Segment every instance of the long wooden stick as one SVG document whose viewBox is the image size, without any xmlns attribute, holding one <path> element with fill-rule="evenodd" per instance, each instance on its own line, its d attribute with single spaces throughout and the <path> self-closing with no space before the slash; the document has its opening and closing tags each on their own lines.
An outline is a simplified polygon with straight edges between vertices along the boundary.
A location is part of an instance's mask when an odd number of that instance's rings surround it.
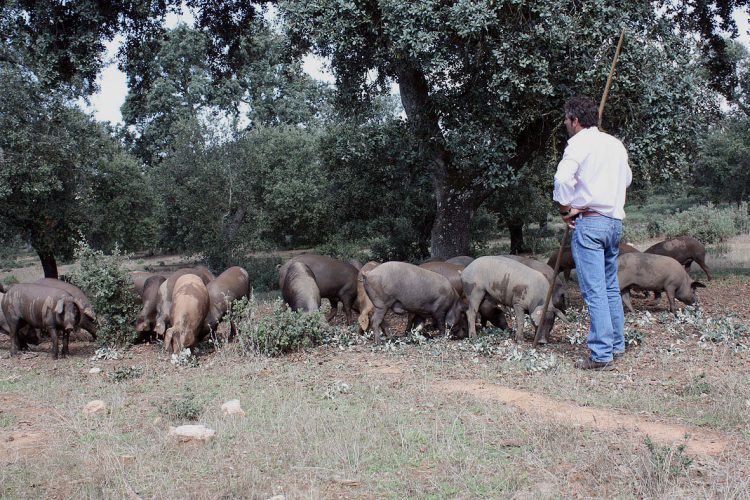
<svg viewBox="0 0 750 500">
<path fill-rule="evenodd" d="M 533 345 L 537 347 L 545 320 L 554 286 L 559 272 L 559 267 L 564 246 L 569 234 L 570 228 L 566 223 L 564 234 L 558 252 L 553 274 L 547 294 L 542 312 L 535 335 Z M 625 29 L 623 28 L 618 42 L 609 75 L 599 107 L 598 112 L 598 125 L 601 126 L 604 108 L 612 82 L 616 66 L 624 39 Z"/>
<path fill-rule="evenodd" d="M 602 96 L 598 110 L 598 125 L 601 129 L 604 108 L 612 82 L 616 66 L 619 56 L 624 39 L 625 29 L 623 28 L 618 42 L 610 71 L 603 95 Z"/>
</svg>

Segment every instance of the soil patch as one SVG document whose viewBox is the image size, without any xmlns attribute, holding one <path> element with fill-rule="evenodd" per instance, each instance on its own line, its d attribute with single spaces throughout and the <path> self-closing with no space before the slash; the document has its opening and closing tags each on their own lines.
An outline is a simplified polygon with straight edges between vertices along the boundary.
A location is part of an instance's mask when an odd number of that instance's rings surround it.
<svg viewBox="0 0 750 500">
<path fill-rule="evenodd" d="M 649 437 L 655 441 L 670 445 L 683 442 L 687 434 L 686 450 L 690 455 L 721 455 L 729 443 L 727 438 L 719 434 L 681 425 L 655 422 L 639 417 L 609 410 L 589 408 L 562 402 L 537 394 L 486 383 L 478 380 L 455 380 L 457 381 L 438 382 L 433 386 L 441 392 L 469 394 L 476 397 L 512 405 L 523 411 L 543 416 L 552 420 L 576 426 L 582 425 L 602 430 L 625 430 L 635 434 Z"/>
</svg>

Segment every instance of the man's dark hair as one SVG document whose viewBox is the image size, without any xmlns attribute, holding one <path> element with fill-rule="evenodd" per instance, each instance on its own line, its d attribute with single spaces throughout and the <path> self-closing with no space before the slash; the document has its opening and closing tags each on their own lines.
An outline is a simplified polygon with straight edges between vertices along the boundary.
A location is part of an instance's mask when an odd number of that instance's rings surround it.
<svg viewBox="0 0 750 500">
<path fill-rule="evenodd" d="M 578 118 L 580 125 L 586 128 L 598 125 L 598 110 L 596 104 L 590 97 L 578 96 L 570 99 L 565 103 L 564 108 L 565 116 L 571 120 Z"/>
</svg>

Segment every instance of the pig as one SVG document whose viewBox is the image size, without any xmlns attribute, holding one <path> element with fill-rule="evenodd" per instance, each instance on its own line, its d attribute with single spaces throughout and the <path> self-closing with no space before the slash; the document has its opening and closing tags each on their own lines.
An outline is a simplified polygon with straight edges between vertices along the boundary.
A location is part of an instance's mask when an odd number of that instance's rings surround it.
<svg viewBox="0 0 750 500">
<path fill-rule="evenodd" d="M 488 296 L 500 304 L 513 308 L 515 316 L 516 341 L 523 341 L 524 313 L 529 313 L 534 326 L 543 323 L 539 343 L 547 343 L 547 336 L 553 327 L 555 316 L 567 322 L 563 313 L 551 304 L 544 319 L 541 316 L 548 289 L 550 285 L 548 280 L 542 273 L 511 259 L 497 256 L 486 256 L 477 259 L 467 266 L 462 275 L 464 290 L 469 302 L 467 313 L 470 337 L 476 337 L 476 328 L 474 323 L 477 311 L 483 299 Z"/>
<path fill-rule="evenodd" d="M 243 297 L 249 297 L 250 291 L 249 277 L 246 270 L 239 266 L 235 266 L 227 269 L 215 279 L 209 282 L 207 286 L 209 295 L 210 305 L 209 311 L 206 318 L 206 328 L 210 331 L 215 330 L 223 317 L 226 313 L 232 302 Z"/>
<path fill-rule="evenodd" d="M 372 326 L 376 343 L 380 343 L 381 324 L 387 312 L 391 309 L 398 314 L 409 312 L 422 316 L 432 316 L 441 335 L 445 334 L 447 324 L 452 335 L 462 336 L 466 329 L 463 316 L 466 306 L 447 278 L 409 263 L 391 261 L 384 263 L 362 274 L 364 288 L 375 309 L 372 318 Z"/>
<path fill-rule="evenodd" d="M 97 325 L 93 306 L 87 296 L 81 289 L 74 285 L 54 278 L 43 278 L 35 282 L 38 284 L 60 289 L 66 291 L 74 297 L 80 299 L 84 307 L 84 313 L 81 317 L 79 327 L 90 334 L 94 340 L 96 339 Z"/>
<path fill-rule="evenodd" d="M 684 266 L 686 271 L 689 271 L 691 264 L 695 261 L 706 274 L 708 281 L 712 279 L 711 273 L 705 263 L 705 247 L 700 241 L 690 236 L 681 236 L 676 238 L 670 239 L 656 244 L 648 248 L 645 253 L 668 256 L 673 258 L 679 262 Z"/>
<path fill-rule="evenodd" d="M 429 262 L 421 264 L 420 267 L 437 273 L 447 278 L 460 297 L 465 297 L 461 278 L 461 274 L 466 267 L 463 265 L 446 262 Z M 504 311 L 497 307 L 497 303 L 491 300 L 485 299 L 481 303 L 478 313 L 479 322 L 482 327 L 489 321 L 493 325 L 504 330 L 508 328 L 507 322 Z"/>
<path fill-rule="evenodd" d="M 163 336 L 167 328 L 171 323 L 171 300 L 176 282 L 179 278 L 187 274 L 192 274 L 200 277 L 205 286 L 214 279 L 214 275 L 205 267 L 200 266 L 193 268 L 183 268 L 178 270 L 169 277 L 159 288 L 159 301 L 157 307 L 157 314 L 156 325 L 153 329 L 159 337 Z"/>
<path fill-rule="evenodd" d="M 676 298 L 686 304 L 693 304 L 696 300 L 695 289 L 706 285 L 692 280 L 680 263 L 671 257 L 644 252 L 623 254 L 618 259 L 618 280 L 623 302 L 630 312 L 634 311 L 630 299 L 630 288 L 658 292 L 665 291 L 668 297 L 670 313 L 676 313 L 674 298 Z"/>
<path fill-rule="evenodd" d="M 512 259 L 540 272 L 550 281 L 551 281 L 554 275 L 554 271 L 551 267 L 544 263 L 531 258 L 514 255 L 501 255 L 504 257 Z M 556 279 L 551 298 L 551 303 L 558 309 L 564 313 L 567 307 L 567 299 L 564 286 L 559 276 Z"/>
<path fill-rule="evenodd" d="M 576 267 L 570 248 L 570 246 L 565 246 L 562 253 L 558 270 L 559 273 L 563 273 L 566 280 L 570 280 L 570 271 Z M 619 245 L 619 254 L 621 255 L 627 253 L 639 252 L 640 251 L 628 243 L 622 242 Z M 555 265 L 558 253 L 556 249 L 550 256 L 546 264 L 553 269 Z"/>
<path fill-rule="evenodd" d="M 18 330 L 17 337 L 19 345 L 19 349 L 24 350 L 28 349 L 28 344 L 38 345 L 40 342 L 36 330 L 27 326 L 24 328 Z M 0 307 L 0 333 L 10 335 L 9 331 L 9 327 L 1 306 Z M 4 295 L 4 291 L 8 289 L 8 287 L 0 286 L 0 304 L 2 304 L 2 298 Z"/>
<path fill-rule="evenodd" d="M 456 264 L 461 265 L 465 267 L 469 265 L 474 259 L 473 257 L 467 256 L 463 255 L 465 256 L 457 256 L 446 260 L 447 263 Z"/>
<path fill-rule="evenodd" d="M 168 280 L 163 276 L 159 275 L 151 275 L 145 282 L 142 295 L 142 302 L 143 306 L 137 317 L 135 327 L 136 331 L 143 337 L 148 337 L 155 329 L 157 317 L 157 310 L 160 299 L 159 290 L 162 285 Z"/>
<path fill-rule="evenodd" d="M 279 286 L 282 290 L 287 271 L 293 262 L 302 262 L 308 266 L 314 275 L 316 283 L 320 291 L 321 298 L 327 298 L 331 304 L 331 310 L 325 318 L 330 322 L 335 316 L 338 309 L 338 301 L 342 302 L 347 324 L 352 324 L 352 312 L 357 296 L 357 281 L 358 271 L 352 264 L 326 256 L 311 254 L 303 254 L 291 259 L 279 268 Z"/>
<path fill-rule="evenodd" d="M 294 311 L 300 311 L 310 313 L 319 310 L 321 302 L 321 294 L 312 271 L 304 262 L 296 261 L 290 264 L 286 270 L 284 283 L 282 287 L 282 296 L 284 300 L 290 307 Z"/>
<path fill-rule="evenodd" d="M 144 290 L 145 283 L 148 278 L 154 274 L 142 271 L 133 271 L 128 274 L 132 283 L 132 290 L 140 297 L 142 297 Z"/>
<path fill-rule="evenodd" d="M 201 277 L 194 274 L 185 274 L 176 279 L 171 300 L 171 312 L 170 316 L 173 320 L 172 326 L 166 330 L 164 343 L 166 351 L 177 354 L 186 348 L 191 347 L 197 343 L 210 305 L 208 290 Z"/>
<path fill-rule="evenodd" d="M 359 333 L 363 333 L 367 331 L 374 311 L 374 307 L 365 290 L 362 274 L 370 271 L 379 265 L 379 262 L 369 261 L 361 267 L 358 274 L 357 291 L 357 302 L 360 313 L 358 319 Z"/>
<path fill-rule="evenodd" d="M 57 360 L 59 349 L 59 334 L 61 330 L 63 340 L 62 355 L 66 356 L 69 351 L 69 334 L 79 326 L 80 317 L 85 313 L 95 321 L 96 317 L 92 311 L 87 309 L 81 301 L 65 291 L 60 289 L 37 284 L 25 283 L 12 286 L 3 297 L 0 306 L 3 312 L 11 341 L 10 350 L 10 356 L 16 356 L 19 347 L 18 330 L 25 325 L 49 332 L 52 342 L 51 357 Z"/>
</svg>

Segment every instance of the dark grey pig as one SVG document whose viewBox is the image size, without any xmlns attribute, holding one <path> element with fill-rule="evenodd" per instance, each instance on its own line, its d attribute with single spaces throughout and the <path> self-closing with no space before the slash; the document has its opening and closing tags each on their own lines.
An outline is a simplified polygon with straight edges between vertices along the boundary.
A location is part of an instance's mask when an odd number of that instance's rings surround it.
<svg viewBox="0 0 750 500">
<path fill-rule="evenodd" d="M 319 310 L 321 302 L 321 294 L 312 271 L 304 262 L 296 261 L 289 264 L 284 275 L 284 282 L 281 289 L 283 299 L 290 307 L 294 311 L 313 312 Z"/>
</svg>

